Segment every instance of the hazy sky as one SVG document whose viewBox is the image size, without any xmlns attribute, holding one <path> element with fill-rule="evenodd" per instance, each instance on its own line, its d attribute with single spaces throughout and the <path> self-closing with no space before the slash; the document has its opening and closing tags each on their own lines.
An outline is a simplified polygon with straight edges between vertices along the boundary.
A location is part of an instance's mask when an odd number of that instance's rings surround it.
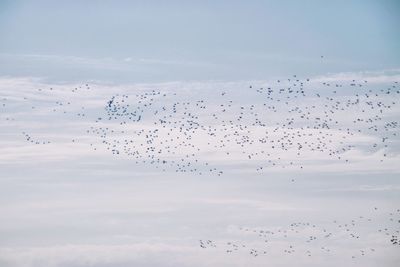
<svg viewBox="0 0 400 267">
<path fill-rule="evenodd" d="M 79 80 L 86 79 L 144 81 L 148 82 L 178 80 L 211 80 L 264 79 L 272 76 L 299 73 L 308 75 L 342 71 L 377 70 L 398 67 L 400 56 L 398 45 L 400 41 L 399 19 L 400 6 L 397 1 L 337 1 L 330 3 L 314 1 L 182 1 L 63 1 L 1 1 L 0 16 L 0 31 L 1 72 L 5 75 L 45 76 L 50 78 Z M 321 55 L 326 56 L 323 66 L 319 61 Z"/>
<path fill-rule="evenodd" d="M 400 246 L 389 239 L 400 235 L 400 142 L 399 138 L 400 28 L 400 5 L 397 1 L 15 1 L 0 0 L 0 267 L 35 267 L 216 266 L 398 266 Z"/>
</svg>

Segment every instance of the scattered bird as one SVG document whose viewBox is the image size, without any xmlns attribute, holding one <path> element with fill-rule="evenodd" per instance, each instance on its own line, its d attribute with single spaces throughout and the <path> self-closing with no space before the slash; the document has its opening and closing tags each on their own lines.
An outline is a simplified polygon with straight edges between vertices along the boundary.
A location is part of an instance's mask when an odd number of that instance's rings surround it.
<svg viewBox="0 0 400 267">
<path fill-rule="evenodd" d="M 318 254 L 324 254 L 343 253 L 340 249 L 344 242 L 354 244 L 351 246 L 363 248 L 358 250 L 353 250 L 351 258 L 353 260 L 376 252 L 377 248 L 373 247 L 369 247 L 364 244 L 366 238 L 360 232 L 369 235 L 371 230 L 367 232 L 362 231 L 365 226 L 378 228 L 380 224 L 385 223 L 386 227 L 383 229 L 377 229 L 375 234 L 378 232 L 388 245 L 400 246 L 399 232 L 400 220 L 400 209 L 391 212 L 389 216 L 382 214 L 384 220 L 375 220 L 362 216 L 357 217 L 340 223 L 336 219 L 331 223 L 320 225 L 314 224 L 310 221 L 302 222 L 292 222 L 285 227 L 281 227 L 272 229 L 244 227 L 238 227 L 235 235 L 237 240 L 240 235 L 242 238 L 238 240 L 224 241 L 209 240 L 209 243 L 201 242 L 200 247 L 204 249 L 219 249 L 229 254 L 243 252 L 255 257 L 259 256 L 268 257 L 271 252 L 280 253 L 283 255 L 305 255 L 308 257 Z M 378 238 L 376 246 L 382 246 Z M 387 223 L 397 221 L 397 223 Z"/>
</svg>

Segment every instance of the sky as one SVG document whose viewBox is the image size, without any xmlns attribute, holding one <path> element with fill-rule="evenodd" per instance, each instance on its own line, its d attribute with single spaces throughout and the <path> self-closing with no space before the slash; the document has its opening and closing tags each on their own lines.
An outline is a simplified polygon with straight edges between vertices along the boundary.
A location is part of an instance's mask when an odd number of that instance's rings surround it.
<svg viewBox="0 0 400 267">
<path fill-rule="evenodd" d="M 400 170 L 399 109 L 400 79 L 400 3 L 393 1 L 197 1 L 0 1 L 0 266 L 19 267 L 220 266 L 395 266 L 399 264 L 400 215 Z"/>
<path fill-rule="evenodd" d="M 397 1 L 336 1 L 332 3 L 321 3 L 317 1 L 201 1 L 170 1 L 166 3 L 158 1 L 81 1 L 1 1 L 0 32 L 2 39 L 0 45 L 2 64 L 1 70 L 4 75 L 15 75 L 38 76 L 58 80 L 114 80 L 130 82 L 146 82 L 180 80 L 212 80 L 263 79 L 279 75 L 298 74 L 316 75 L 328 72 L 340 72 L 397 68 L 400 57 L 398 47 L 400 33 L 398 28 L 400 7 Z M 319 60 L 321 54 L 326 58 L 323 66 Z"/>
</svg>

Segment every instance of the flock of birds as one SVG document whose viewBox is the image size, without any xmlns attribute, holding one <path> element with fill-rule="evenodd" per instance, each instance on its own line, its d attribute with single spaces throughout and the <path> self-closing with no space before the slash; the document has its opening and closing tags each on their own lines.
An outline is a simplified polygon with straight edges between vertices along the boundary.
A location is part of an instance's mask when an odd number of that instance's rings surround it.
<svg viewBox="0 0 400 267">
<path fill-rule="evenodd" d="M 295 222 L 291 223 L 286 227 L 280 227 L 269 229 L 258 227 L 253 228 L 249 227 L 237 227 L 234 231 L 230 230 L 231 234 L 235 234 L 237 240 L 228 240 L 218 241 L 207 239 L 203 240 L 199 240 L 199 244 L 202 249 L 213 249 L 225 254 L 240 253 L 244 253 L 254 257 L 264 256 L 268 256 L 274 253 L 290 255 L 297 255 L 301 254 L 310 257 L 318 253 L 325 253 L 332 254 L 341 249 L 342 244 L 353 248 L 348 256 L 353 259 L 377 252 L 382 246 L 380 239 L 385 240 L 384 244 L 389 244 L 399 246 L 400 242 L 398 238 L 400 231 L 400 209 L 387 213 L 378 214 L 378 208 L 375 207 L 368 216 L 357 216 L 350 220 L 344 221 L 334 220 L 320 225 L 309 222 Z M 371 243 L 368 239 L 372 235 L 380 235 L 374 238 L 378 247 L 370 247 Z M 379 216 L 384 216 L 385 221 L 380 220 Z M 370 230 L 371 226 L 375 228 L 374 232 Z M 368 227 L 368 232 L 362 230 Z M 380 224 L 380 228 L 376 227 Z"/>
<path fill-rule="evenodd" d="M 261 87 L 249 86 L 240 94 L 227 90 L 222 90 L 210 96 L 197 99 L 190 95 L 183 99 L 178 93 L 164 92 L 160 90 L 150 90 L 139 93 L 114 94 L 103 100 L 103 109 L 96 109 L 85 106 L 85 102 L 74 104 L 84 92 L 96 92 L 87 84 L 69 89 L 76 98 L 60 99 L 30 106 L 32 110 L 46 110 L 50 113 L 67 115 L 73 113 L 74 117 L 85 121 L 88 126 L 84 134 L 94 137 L 99 141 L 89 143 L 93 150 L 105 149 L 114 155 L 127 157 L 137 164 L 146 164 L 163 171 L 170 170 L 201 175 L 208 174 L 222 175 L 225 171 L 220 161 L 247 162 L 254 165 L 256 171 L 261 172 L 273 168 L 281 168 L 304 169 L 305 163 L 304 158 L 311 155 L 344 163 L 351 163 L 350 151 L 358 149 L 370 153 L 382 152 L 381 161 L 390 156 L 390 144 L 396 144 L 399 125 L 394 114 L 400 92 L 397 81 L 378 89 L 373 85 L 369 86 L 367 80 L 359 81 L 355 80 L 338 83 L 323 82 L 316 84 L 309 79 L 300 79 L 294 75 L 286 80 L 277 80 L 274 84 Z M 56 143 L 51 140 L 36 140 L 27 128 L 21 133 L 28 142 L 38 145 Z M 40 88 L 36 90 L 50 98 L 57 88 L 51 87 L 47 89 Z M 360 136 L 374 136 L 373 143 L 357 141 Z M 11 99 L 3 98 L 1 107 L 6 108 Z M 73 137 L 70 142 L 77 143 L 80 139 Z M 24 97 L 27 106 L 29 102 L 28 97 Z M 16 120 L 7 116 L 6 120 Z"/>
<path fill-rule="evenodd" d="M 380 88 L 368 87 L 368 80 L 358 81 L 354 80 L 341 83 L 322 82 L 316 85 L 311 83 L 310 79 L 300 79 L 294 76 L 286 80 L 277 80 L 275 84 L 256 88 L 250 85 L 242 95 L 230 95 L 228 91 L 222 90 L 210 97 L 196 99 L 191 96 L 181 99 L 177 93 L 165 92 L 154 90 L 131 94 L 114 94 L 104 101 L 103 110 L 89 111 L 84 102 L 80 104 L 80 109 L 73 111 L 75 116 L 86 120 L 89 126 L 84 133 L 97 137 L 100 142 L 89 144 L 95 151 L 101 146 L 114 155 L 125 155 L 138 164 L 148 164 L 164 171 L 171 170 L 202 175 L 209 173 L 222 175 L 224 170 L 218 163 L 219 159 L 230 160 L 234 162 L 245 161 L 252 162 L 258 172 L 277 167 L 303 169 L 304 165 L 303 157 L 312 154 L 347 163 L 351 162 L 351 157 L 347 157 L 347 152 L 358 149 L 372 153 L 383 151 L 381 161 L 388 157 L 390 143 L 396 143 L 399 125 L 392 111 L 395 109 L 400 92 L 397 81 Z M 45 107 L 51 112 L 66 115 L 74 99 L 64 101 L 60 99 Z M 21 132 L 28 142 L 39 145 L 54 143 L 50 140 L 37 140 L 26 130 Z M 376 139 L 370 144 L 356 142 L 357 135 L 373 135 Z M 91 87 L 88 84 L 70 89 L 78 98 L 82 91 L 92 91 Z M 52 86 L 48 89 L 37 89 L 38 93 L 44 93 L 51 98 L 51 93 L 57 91 Z M 11 101 L 4 97 L 2 101 L 3 110 L 7 107 L 6 103 Z M 257 94 L 253 97 L 246 102 L 246 98 L 252 92 Z M 32 104 L 32 110 L 40 108 Z M 71 142 L 76 142 L 78 138 L 72 138 Z M 29 101 L 28 97 L 24 97 L 24 101 Z M 7 116 L 6 120 L 15 120 Z M 216 158 L 216 164 L 210 161 Z"/>
<path fill-rule="evenodd" d="M 144 90 L 110 94 L 99 101 L 95 91 L 88 83 L 68 90 L 50 87 L 46 89 L 40 88 L 18 100 L 4 96 L 1 100 L 2 113 L 16 108 L 21 101 L 32 117 L 36 112 L 49 117 L 71 116 L 83 124 L 85 128 L 80 134 L 69 139 L 70 143 L 86 143 L 82 135 L 86 136 L 92 151 L 108 151 L 111 155 L 130 159 L 132 163 L 145 165 L 164 171 L 202 175 L 221 175 L 234 164 L 252 163 L 255 171 L 262 173 L 267 170 L 275 168 L 301 170 L 307 167 L 307 158 L 311 156 L 344 164 L 352 164 L 351 151 L 356 150 L 379 155 L 381 162 L 395 153 L 399 127 L 397 101 L 400 94 L 400 89 L 397 81 L 386 83 L 379 88 L 365 80 L 355 80 L 336 82 L 301 79 L 295 76 L 263 86 L 247 85 L 242 91 L 225 89 L 210 92 L 201 97 L 197 93 L 162 90 Z M 286 254 L 302 253 L 310 258 L 315 252 L 316 246 L 304 249 L 304 244 L 318 244 L 320 252 L 333 253 L 330 245 L 338 238 L 345 238 L 362 242 L 363 238 L 357 230 L 358 225 L 372 223 L 372 219 L 361 216 L 347 222 L 335 221 L 328 226 L 320 226 L 307 222 L 293 222 L 287 228 L 267 229 L 239 227 L 238 231 L 244 235 L 256 238 L 262 246 L 253 246 L 254 242 L 247 244 L 237 241 L 218 242 L 211 240 L 199 240 L 202 249 L 219 248 L 228 254 L 244 251 L 254 257 L 268 255 L 275 242 L 294 238 L 282 252 Z M 392 245 L 399 246 L 400 210 L 389 214 L 389 219 L 396 222 L 396 228 L 377 229 Z M 23 138 L 32 145 L 57 145 L 50 135 L 35 134 L 26 129 L 21 132 Z M 375 247 L 361 249 L 353 258 L 375 252 Z M 2 115 L 3 120 L 14 121 L 19 119 Z M 305 233 L 310 233 L 305 240 L 300 237 Z M 361 141 L 364 136 L 371 137 L 366 141 Z M 38 101 L 36 96 L 42 96 Z"/>
</svg>

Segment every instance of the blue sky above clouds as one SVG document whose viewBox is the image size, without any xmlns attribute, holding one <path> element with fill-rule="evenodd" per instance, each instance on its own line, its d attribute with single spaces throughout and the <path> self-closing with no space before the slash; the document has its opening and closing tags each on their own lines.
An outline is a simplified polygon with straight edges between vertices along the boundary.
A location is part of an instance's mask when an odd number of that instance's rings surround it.
<svg viewBox="0 0 400 267">
<path fill-rule="evenodd" d="M 399 246 L 390 241 L 391 235 L 399 235 L 399 159 L 400 143 L 398 137 L 400 65 L 400 4 L 396 1 L 39 1 L 5 1 L 0 1 L 0 267 L 175 266 L 397 266 Z M 123 110 L 123 119 L 109 116 Z M 329 127 L 320 126 L 324 119 Z M 288 135 L 294 143 L 286 143 Z M 303 152 L 297 155 L 299 144 Z M 135 110 L 144 110 L 137 116 Z"/>
<path fill-rule="evenodd" d="M 253 1 L 249 2 L 237 1 L 170 1 L 166 3 L 158 1 L 91 1 L 87 2 L 77 1 L 2 1 L 0 50 L 2 58 L 6 64 L 2 64 L 2 72 L 9 75 L 18 74 L 59 77 L 63 74 L 64 79 L 82 79 L 86 76 L 92 79 L 112 79 L 113 75 L 121 79 L 125 76 L 131 76 L 132 81 L 206 80 L 263 79 L 267 76 L 284 75 L 303 72 L 308 75 L 342 71 L 377 70 L 396 67 L 400 58 L 398 47 L 400 33 L 398 27 L 399 21 L 398 14 L 400 7 L 396 1 L 340 1 L 333 3 L 322 3 L 318 1 Z M 319 61 L 321 55 L 326 56 L 323 64 Z"/>
</svg>

